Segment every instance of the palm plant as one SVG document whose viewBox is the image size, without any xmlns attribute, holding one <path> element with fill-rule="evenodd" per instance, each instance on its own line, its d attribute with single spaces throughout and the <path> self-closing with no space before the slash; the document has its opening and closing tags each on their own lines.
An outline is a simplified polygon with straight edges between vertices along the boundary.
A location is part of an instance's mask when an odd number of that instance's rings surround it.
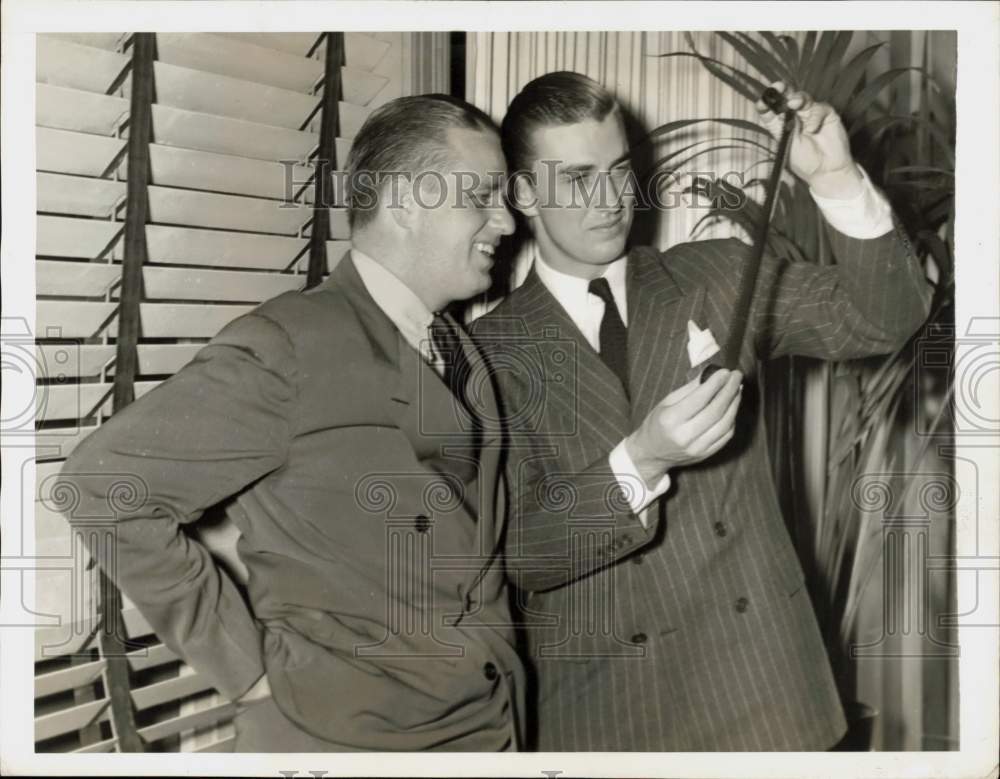
<svg viewBox="0 0 1000 779">
<path fill-rule="evenodd" d="M 695 59 L 708 73 L 754 103 L 771 82 L 782 81 L 836 108 L 850 136 L 854 155 L 888 196 L 936 283 L 933 311 L 924 327 L 893 355 L 828 365 L 796 358 L 770 364 L 764 374 L 767 419 L 779 487 L 783 487 L 786 516 L 806 517 L 791 529 L 807 572 L 815 606 L 836 666 L 849 652 L 861 597 L 882 556 L 881 523 L 870 523 L 853 491 L 863 474 L 894 472 L 904 452 L 918 452 L 909 467 L 921 461 L 933 436 L 917 439 L 913 416 L 931 414 L 918 427 L 935 433 L 947 419 L 952 386 L 940 387 L 938 408 L 931 411 L 908 402 L 920 373 L 915 363 L 916 344 L 926 340 L 948 341 L 953 295 L 954 173 L 954 104 L 931 79 L 925 68 L 895 68 L 869 79 L 868 66 L 885 42 L 866 46 L 849 57 L 853 32 L 807 32 L 801 38 L 773 33 L 716 33 L 717 39 L 745 61 L 745 70 L 700 53 L 691 35 L 686 36 L 690 50 L 657 56 Z M 828 263 L 834 260 L 821 219 L 801 181 L 783 180 L 769 238 L 771 250 L 794 261 Z M 734 138 L 698 140 L 657 158 L 648 173 L 679 172 L 697 156 L 740 146 L 765 152 L 763 162 L 773 163 L 773 146 L 765 127 L 737 119 L 713 118 L 672 122 L 652 130 L 647 139 L 657 143 L 710 121 L 739 132 Z M 796 457 L 803 439 L 802 379 L 807 375 L 820 379 L 819 414 L 827 417 L 827 464 L 821 512 L 812 518 L 804 508 Z M 696 180 L 691 187 L 715 205 L 699 222 L 696 230 L 725 219 L 753 235 L 753 227 L 763 216 L 761 206 L 749 196 L 763 181 L 753 178 L 740 188 L 722 180 Z M 899 79 L 919 73 L 917 111 L 895 114 L 879 100 Z M 906 483 L 896 489 L 905 496 Z"/>
</svg>

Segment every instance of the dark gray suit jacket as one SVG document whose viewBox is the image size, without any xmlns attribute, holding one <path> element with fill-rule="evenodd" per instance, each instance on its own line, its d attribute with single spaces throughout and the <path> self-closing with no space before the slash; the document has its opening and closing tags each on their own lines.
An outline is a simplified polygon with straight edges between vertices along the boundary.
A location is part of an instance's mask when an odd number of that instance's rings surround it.
<svg viewBox="0 0 1000 779">
<path fill-rule="evenodd" d="M 739 270 L 750 249 L 736 240 L 688 243 L 662 254 L 646 247 L 632 250 L 627 263 L 629 401 L 622 386 L 534 273 L 496 309 L 475 323 L 473 331 L 496 375 L 502 408 L 511 425 L 511 452 L 507 473 L 513 502 L 506 543 L 508 571 L 522 590 L 529 652 L 538 682 L 537 730 L 540 750 L 817 750 L 833 745 L 845 729 L 841 706 L 797 557 L 783 522 L 771 476 L 755 380 L 758 360 L 790 353 L 840 359 L 887 352 L 904 342 L 926 317 L 929 292 L 920 267 L 901 233 L 864 242 L 830 231 L 839 265 L 828 267 L 766 259 L 758 285 L 750 332 L 740 362 L 747 379 L 735 438 L 711 460 L 673 472 L 673 487 L 650 507 L 650 528 L 644 528 L 620 495 L 607 461 L 610 450 L 641 423 L 654 404 L 688 380 L 687 320 L 724 338 L 734 303 Z"/>
<path fill-rule="evenodd" d="M 524 669 L 514 649 L 506 585 L 496 554 L 505 509 L 499 483 L 501 442 L 488 436 L 475 443 L 450 391 L 409 345 L 367 292 L 351 260 L 345 258 L 322 286 L 277 297 L 230 324 L 184 369 L 101 426 L 68 459 L 61 478 L 80 493 L 69 519 L 81 530 L 94 516 L 106 516 L 109 492 L 122 480 L 135 486 L 135 498 L 114 515 L 117 542 L 110 572 L 165 642 L 231 698 L 244 693 L 265 670 L 277 705 L 298 727 L 338 748 L 386 750 L 497 750 L 518 742 L 523 712 Z M 181 530 L 222 499 L 241 536 L 237 549 L 249 572 L 248 602 L 204 547 Z M 483 416 L 496 417 L 493 393 L 479 392 Z M 478 354 L 466 337 L 466 351 L 475 373 L 482 374 Z"/>
</svg>

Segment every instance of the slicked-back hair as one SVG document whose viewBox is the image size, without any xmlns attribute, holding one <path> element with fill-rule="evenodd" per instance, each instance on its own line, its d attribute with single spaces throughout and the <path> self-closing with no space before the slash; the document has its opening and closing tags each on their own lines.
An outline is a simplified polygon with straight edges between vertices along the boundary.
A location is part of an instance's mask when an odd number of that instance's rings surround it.
<svg viewBox="0 0 1000 779">
<path fill-rule="evenodd" d="M 410 180 L 423 170 L 439 170 L 449 158 L 450 152 L 447 141 L 447 131 L 453 127 L 498 133 L 496 125 L 483 111 L 461 100 L 445 94 L 428 94 L 394 99 L 375 110 L 367 119 L 354 139 L 346 165 L 348 218 L 352 230 L 363 227 L 373 220 L 387 183 L 393 175 L 409 176 Z"/>
<path fill-rule="evenodd" d="M 543 75 L 530 82 L 514 97 L 501 124 L 501 139 L 509 170 L 513 174 L 529 171 L 536 160 L 532 145 L 532 134 L 537 128 L 578 123 L 590 119 L 601 122 L 613 111 L 619 110 L 614 96 L 598 82 L 582 74 L 568 71 L 559 71 Z"/>
</svg>

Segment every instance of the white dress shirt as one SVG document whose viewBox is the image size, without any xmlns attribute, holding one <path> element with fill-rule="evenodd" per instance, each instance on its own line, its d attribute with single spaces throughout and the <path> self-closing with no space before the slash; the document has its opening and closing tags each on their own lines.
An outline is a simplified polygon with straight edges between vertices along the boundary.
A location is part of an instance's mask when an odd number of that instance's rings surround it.
<svg viewBox="0 0 1000 779">
<path fill-rule="evenodd" d="M 825 219 L 839 232 L 856 239 L 874 239 L 887 233 L 893 229 L 891 207 L 883 194 L 876 189 L 862 167 L 858 165 L 858 170 L 863 180 L 861 192 L 853 198 L 844 200 L 822 197 L 810 192 Z M 535 243 L 532 249 L 532 259 L 540 279 L 575 323 L 587 342 L 599 353 L 599 332 L 605 305 L 602 300 L 588 291 L 590 280 L 557 271 L 545 262 Z M 646 510 L 651 502 L 664 493 L 670 486 L 669 474 L 665 473 L 654 486 L 644 484 L 622 440 L 609 454 L 609 464 L 628 496 L 630 505 L 644 526 L 648 526 Z M 626 285 L 626 255 L 606 266 L 601 274 L 608 282 L 623 323 L 628 324 Z"/>
<path fill-rule="evenodd" d="M 419 297 L 394 274 L 374 259 L 355 248 L 351 248 L 351 258 L 366 288 L 376 303 L 397 328 L 403 337 L 440 376 L 444 376 L 444 358 L 436 352 L 430 333 L 430 329 L 434 316 Z"/>
</svg>

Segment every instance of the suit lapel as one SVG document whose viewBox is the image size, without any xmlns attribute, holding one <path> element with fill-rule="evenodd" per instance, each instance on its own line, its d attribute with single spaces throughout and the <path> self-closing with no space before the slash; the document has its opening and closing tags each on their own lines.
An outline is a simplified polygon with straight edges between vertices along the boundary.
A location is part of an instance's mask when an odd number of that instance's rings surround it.
<svg viewBox="0 0 1000 779">
<path fill-rule="evenodd" d="M 469 367 L 469 379 L 466 389 L 467 399 L 481 424 L 482 437 L 479 443 L 478 458 L 479 477 L 477 481 L 478 495 L 478 513 L 480 524 L 480 539 L 482 553 L 487 554 L 498 543 L 503 524 L 497 517 L 498 482 L 503 441 L 502 432 L 499 424 L 499 411 L 492 378 L 481 354 L 464 327 L 456 322 L 449 314 L 444 314 L 458 333 Z"/>
<path fill-rule="evenodd" d="M 637 247 L 630 252 L 627 269 L 627 293 L 629 317 L 628 333 L 630 384 L 632 392 L 631 426 L 640 424 L 652 407 L 670 392 L 683 384 L 690 367 L 687 350 L 687 323 L 689 319 L 696 320 L 705 300 L 704 290 L 700 288 L 689 290 L 682 289 L 666 268 L 659 252 L 645 247 Z"/>
<path fill-rule="evenodd" d="M 544 378 L 544 415 L 562 415 L 563 421 L 555 421 L 549 426 L 543 425 L 543 429 L 565 430 L 567 418 L 580 435 L 594 439 L 599 448 L 609 450 L 618 444 L 629 431 L 629 402 L 618 379 L 584 337 L 567 313 L 532 269 L 518 294 L 516 311 L 536 344 L 545 351 L 541 373 Z M 560 362 L 555 353 L 565 347 L 572 352 L 564 362 Z M 559 373 L 564 380 L 554 380 L 554 373 Z"/>
<path fill-rule="evenodd" d="M 391 320 L 372 298 L 348 254 L 335 268 L 328 279 L 307 294 L 320 293 L 331 287 L 338 287 L 350 302 L 370 340 L 376 360 L 383 360 L 394 369 L 394 382 L 385 388 L 400 430 L 406 435 L 420 460 L 438 455 L 445 437 L 462 437 L 464 420 L 459 415 L 452 394 L 434 371 L 405 340 Z"/>
</svg>

